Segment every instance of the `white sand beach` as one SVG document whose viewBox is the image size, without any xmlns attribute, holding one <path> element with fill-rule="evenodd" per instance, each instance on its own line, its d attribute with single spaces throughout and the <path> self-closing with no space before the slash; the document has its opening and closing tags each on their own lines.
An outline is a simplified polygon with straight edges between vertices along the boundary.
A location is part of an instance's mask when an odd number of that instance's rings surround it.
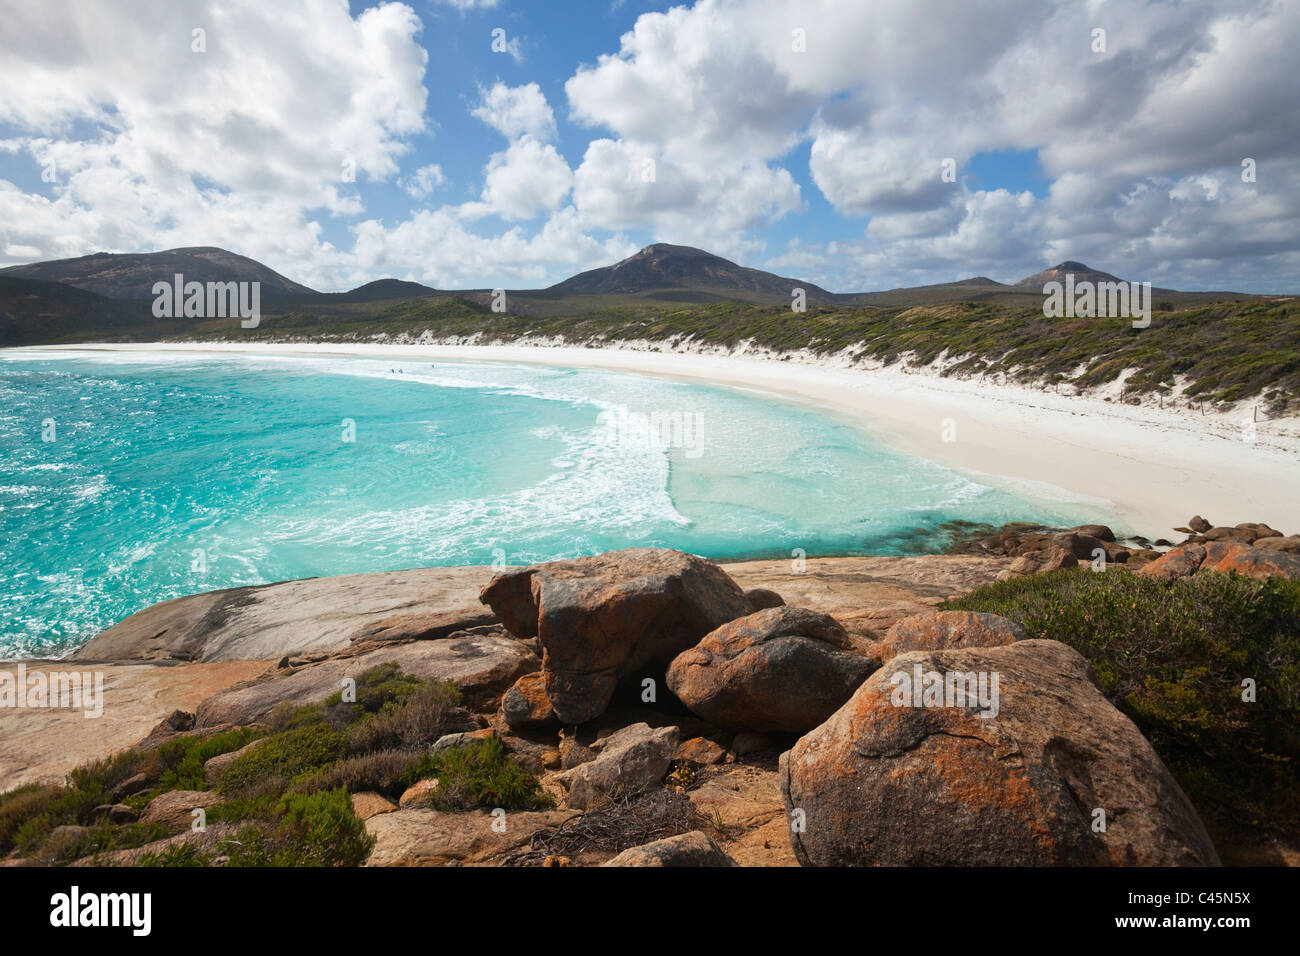
<svg viewBox="0 0 1300 956">
<path fill-rule="evenodd" d="M 1251 441 L 1242 425 L 1257 415 L 1248 403 L 1227 414 L 1119 403 L 1118 391 L 1077 396 L 983 380 L 942 378 L 931 369 L 867 368 L 808 355 L 712 354 L 699 351 L 658 351 L 658 346 L 633 343 L 619 349 L 542 345 L 456 345 L 361 343 L 142 343 L 41 347 L 45 349 L 335 355 L 454 361 L 528 363 L 629 372 L 759 391 L 816 406 L 857 425 L 893 447 L 964 472 L 990 485 L 1030 497 L 1091 502 L 1114 513 L 1125 530 L 1152 538 L 1178 538 L 1172 530 L 1199 512 L 1217 525 L 1261 520 L 1286 533 L 1300 533 L 1300 418 L 1268 421 L 1261 408 Z"/>
</svg>

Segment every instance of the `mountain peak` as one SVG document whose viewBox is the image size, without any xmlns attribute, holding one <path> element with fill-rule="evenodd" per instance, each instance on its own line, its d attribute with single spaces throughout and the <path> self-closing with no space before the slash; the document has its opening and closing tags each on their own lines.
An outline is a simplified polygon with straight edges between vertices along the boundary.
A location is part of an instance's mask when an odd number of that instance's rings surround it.
<svg viewBox="0 0 1300 956">
<path fill-rule="evenodd" d="M 746 267 L 698 248 L 657 242 L 612 265 L 584 272 L 550 287 L 549 292 L 560 295 L 633 295 L 677 301 L 714 301 L 728 299 L 767 303 L 790 302 L 794 287 L 803 288 L 809 302 L 831 302 L 835 297 L 813 284 Z"/>
<path fill-rule="evenodd" d="M 1023 279 L 1016 283 L 1016 287 L 1039 287 L 1048 282 L 1064 282 L 1067 275 L 1072 275 L 1075 283 L 1086 281 L 1095 283 L 1100 282 L 1116 282 L 1123 281 L 1111 274 L 1093 268 L 1081 262 L 1073 260 L 1065 260 L 1054 266 Z"/>
</svg>

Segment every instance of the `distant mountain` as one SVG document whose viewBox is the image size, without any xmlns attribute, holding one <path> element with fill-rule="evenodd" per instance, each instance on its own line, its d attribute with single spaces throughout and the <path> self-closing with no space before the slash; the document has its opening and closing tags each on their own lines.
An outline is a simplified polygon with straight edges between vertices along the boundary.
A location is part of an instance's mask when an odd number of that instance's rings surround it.
<svg viewBox="0 0 1300 956">
<path fill-rule="evenodd" d="M 416 282 L 394 279 L 383 279 L 370 282 L 344 293 L 327 294 L 331 300 L 341 302 L 369 302 L 418 298 L 426 296 L 440 294 L 438 290 Z"/>
<path fill-rule="evenodd" d="M 1085 281 L 1093 283 L 1124 281 L 1113 275 L 1094 269 L 1080 262 L 1069 260 L 1023 279 L 1015 284 L 1016 288 L 1030 289 L 1041 293 L 1043 284 L 1054 281 L 1065 284 L 1067 274 L 1071 274 L 1075 284 Z"/>
<path fill-rule="evenodd" d="M 315 296 L 320 293 L 287 278 L 255 260 L 215 247 L 188 247 L 153 253 L 131 254 L 98 253 L 81 257 L 41 262 L 0 269 L 0 276 L 59 282 L 114 299 L 153 299 L 153 284 L 160 281 L 172 282 L 175 274 L 182 273 L 186 282 L 233 281 L 259 281 L 262 297 Z"/>
<path fill-rule="evenodd" d="M 632 256 L 613 265 L 583 272 L 548 288 L 544 292 L 553 296 L 599 295 L 623 295 L 684 301 L 742 300 L 759 302 L 790 301 L 794 287 L 803 288 L 809 303 L 829 303 L 835 301 L 835 295 L 811 283 L 741 266 L 731 261 L 693 247 L 657 243 L 647 246 Z"/>
</svg>

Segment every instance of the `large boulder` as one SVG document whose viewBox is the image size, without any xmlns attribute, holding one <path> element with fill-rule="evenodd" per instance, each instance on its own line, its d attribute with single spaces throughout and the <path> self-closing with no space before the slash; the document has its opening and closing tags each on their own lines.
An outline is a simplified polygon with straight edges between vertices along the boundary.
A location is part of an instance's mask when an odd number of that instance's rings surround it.
<svg viewBox="0 0 1300 956">
<path fill-rule="evenodd" d="M 892 627 L 878 646 L 882 662 L 887 662 L 898 654 L 914 651 L 936 651 L 960 648 L 1001 646 L 1025 639 L 1026 635 L 1020 626 L 1005 618 L 989 613 L 961 611 L 935 611 L 903 619 Z"/>
<path fill-rule="evenodd" d="M 632 794 L 659 783 L 667 772 L 680 739 L 679 729 L 674 726 L 653 729 L 647 724 L 638 722 L 590 744 L 590 749 L 596 752 L 595 758 L 557 775 L 557 780 L 568 789 L 568 806 L 581 809 L 591 808 L 604 798 Z"/>
<path fill-rule="evenodd" d="M 711 838 L 699 831 L 691 831 L 623 851 L 602 865 L 608 867 L 737 867 L 737 863 L 721 850 Z"/>
<path fill-rule="evenodd" d="M 1254 546 L 1259 549 L 1280 551 L 1295 554 L 1300 554 L 1300 534 L 1291 536 L 1273 536 L 1257 539 Z"/>
<path fill-rule="evenodd" d="M 498 865 L 511 853 L 527 846 L 535 833 L 556 828 L 573 814 L 568 811 L 517 811 L 508 813 L 504 818 L 491 815 L 488 811 L 448 812 L 416 808 L 378 814 L 365 819 L 366 832 L 376 839 L 365 866 L 395 866 Z"/>
<path fill-rule="evenodd" d="M 766 609 L 726 623 L 674 658 L 667 672 L 667 685 L 689 709 L 714 726 L 734 731 L 802 732 L 816 726 L 834 712 L 879 664 L 865 640 L 852 638 L 830 615 L 802 608 L 784 606 Z"/>
<path fill-rule="evenodd" d="M 800 739 L 780 760 L 781 786 L 796 856 L 805 865 L 1213 865 L 1220 860 L 1194 808 L 1135 724 L 1113 707 L 1094 686 L 1086 659 L 1064 643 L 1027 639 L 1006 646 L 903 654 L 880 669 L 828 721 Z M 961 700 L 964 679 L 979 697 Z M 917 707 L 910 690 L 919 682 L 924 689 Z"/>
<path fill-rule="evenodd" d="M 302 704 L 319 702 L 341 689 L 343 678 L 354 678 L 370 668 L 394 661 L 404 673 L 423 679 L 435 678 L 455 681 L 470 706 L 494 710 L 502 694 L 522 675 L 538 669 L 541 661 L 524 645 L 503 632 L 488 633 L 464 633 L 452 639 L 376 645 L 374 649 L 349 652 L 288 671 L 280 670 L 250 682 L 241 683 L 205 700 L 196 710 L 196 725 L 201 728 L 221 724 L 248 724 L 261 720 L 282 700 Z"/>
<path fill-rule="evenodd" d="M 1188 576 L 1199 571 L 1236 572 L 1245 576 L 1261 579 L 1276 576 L 1300 578 L 1300 555 L 1282 549 L 1253 546 L 1229 540 L 1220 539 L 1199 544 L 1185 544 L 1172 549 L 1160 558 L 1146 565 L 1137 573 L 1165 581 Z M 1271 537 L 1264 541 L 1281 541 L 1286 539 Z"/>
<path fill-rule="evenodd" d="M 741 588 L 717 565 L 696 556 L 666 549 L 632 549 L 572 560 L 551 562 L 497 574 L 480 595 L 512 633 L 522 638 L 540 637 L 547 694 L 557 717 L 568 725 L 590 720 L 605 711 L 619 683 L 662 665 L 724 623 L 753 611 Z"/>
<path fill-rule="evenodd" d="M 1172 580 L 1176 578 L 1188 576 L 1198 570 L 1206 554 L 1205 545 L 1193 543 L 1176 546 L 1160 557 L 1141 568 L 1137 573 L 1143 576 L 1164 580 Z"/>
<path fill-rule="evenodd" d="M 1014 575 L 1030 575 L 1078 566 L 1078 559 L 1069 551 L 1059 546 L 1051 546 L 1041 550 L 1026 552 L 1017 557 L 1007 569 Z"/>
<path fill-rule="evenodd" d="M 144 824 L 161 824 L 167 831 L 174 832 L 190 828 L 196 818 L 194 810 L 211 807 L 222 801 L 222 797 L 214 790 L 200 791 L 175 790 L 163 793 L 151 800 L 140 816 L 140 822 Z"/>
<path fill-rule="evenodd" d="M 1105 542 L 1097 537 L 1071 531 L 1054 534 L 1051 540 L 1052 545 L 1069 553 L 1077 560 L 1091 561 L 1097 557 L 1098 552 L 1105 553 Z"/>
</svg>

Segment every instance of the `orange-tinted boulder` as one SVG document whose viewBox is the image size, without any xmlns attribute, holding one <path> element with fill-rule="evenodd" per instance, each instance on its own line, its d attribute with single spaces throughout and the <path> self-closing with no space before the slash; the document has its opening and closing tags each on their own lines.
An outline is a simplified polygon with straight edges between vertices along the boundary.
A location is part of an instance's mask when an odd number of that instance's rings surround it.
<svg viewBox="0 0 1300 956">
<path fill-rule="evenodd" d="M 1001 646 L 1025 639 L 1026 635 L 1020 626 L 1003 617 L 988 613 L 961 611 L 937 611 L 906 618 L 896 623 L 888 632 L 879 646 L 881 658 L 885 662 L 899 654 L 917 650 L 934 651 L 970 647 L 984 647 Z"/>
<path fill-rule="evenodd" d="M 829 615 L 802 608 L 784 606 L 766 609 L 723 625 L 674 659 L 667 671 L 667 685 L 690 710 L 711 724 L 731 731 L 802 732 L 816 726 L 839 707 L 879 664 L 867 641 L 853 638 Z"/>
<path fill-rule="evenodd" d="M 795 855 L 803 865 L 1217 865 L 1219 858 L 1192 804 L 1136 726 L 1109 703 L 1093 684 L 1086 659 L 1064 643 L 1027 639 L 1007 646 L 902 654 L 883 666 L 825 723 L 802 737 L 780 760 L 781 786 Z"/>
<path fill-rule="evenodd" d="M 511 632 L 521 638 L 539 637 L 544 649 L 543 666 L 546 692 L 557 717 L 566 724 L 588 721 L 605 711 L 618 685 L 625 680 L 661 676 L 663 665 L 721 625 L 753 610 L 742 589 L 718 566 L 702 558 L 673 550 L 648 548 L 617 551 L 591 557 L 547 563 L 497 574 L 481 592 L 481 602 L 488 604 Z"/>
</svg>

